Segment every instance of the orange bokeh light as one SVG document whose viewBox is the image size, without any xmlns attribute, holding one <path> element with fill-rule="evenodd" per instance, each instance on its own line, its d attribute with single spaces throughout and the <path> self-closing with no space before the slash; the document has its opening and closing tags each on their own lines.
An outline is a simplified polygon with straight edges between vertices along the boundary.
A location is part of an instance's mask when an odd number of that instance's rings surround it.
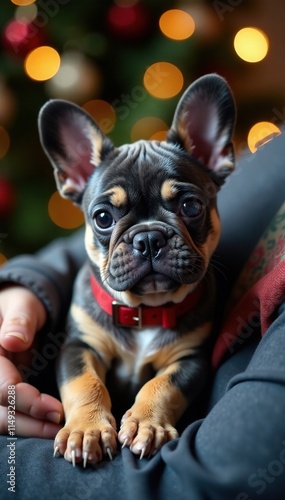
<svg viewBox="0 0 285 500">
<path fill-rule="evenodd" d="M 151 65 L 146 71 L 144 75 L 143 82 L 146 89 L 151 95 L 157 98 L 164 99 L 170 98 L 175 96 L 180 92 L 182 88 L 184 83 L 184 79 L 182 74 L 178 67 L 168 62 L 158 62 Z"/>
<path fill-rule="evenodd" d="M 11 0 L 11 1 L 14 5 L 21 6 L 27 6 L 31 4 L 36 2 L 36 0 Z"/>
<path fill-rule="evenodd" d="M 94 99 L 96 100 L 91 100 L 85 103 L 83 107 L 94 119 L 102 131 L 102 132 L 106 134 L 110 132 L 113 128 L 115 124 L 116 118 L 116 113 L 113 107 L 106 101 L 98 99 Z"/>
<path fill-rule="evenodd" d="M 186 39 L 190 37 L 194 33 L 195 29 L 195 23 L 191 15 L 184 11 L 179 9 L 172 9 L 167 11 L 162 14 L 159 20 L 159 26 L 163 34 L 169 38 L 177 41 Z"/>
<path fill-rule="evenodd" d="M 24 68 L 27 75 L 34 80 L 39 81 L 43 81 L 47 80 L 51 78 L 56 74 L 60 67 L 60 57 L 57 51 L 51 47 L 47 46 L 41 46 L 31 51 L 27 56 L 24 62 Z"/>
<path fill-rule="evenodd" d="M 131 133 L 131 140 L 136 141 L 142 139 L 148 140 L 153 139 L 154 134 L 163 132 L 165 130 L 165 134 L 168 129 L 167 124 L 160 118 L 156 117 L 148 116 L 150 117 L 145 117 L 140 119 L 136 122 L 132 128 Z"/>
<path fill-rule="evenodd" d="M 75 205 L 68 199 L 63 199 L 57 191 L 49 198 L 48 207 L 48 213 L 51 219 L 56 225 L 65 229 L 74 229 L 80 226 L 84 223 L 84 217 L 82 212 L 80 208 Z"/>
</svg>

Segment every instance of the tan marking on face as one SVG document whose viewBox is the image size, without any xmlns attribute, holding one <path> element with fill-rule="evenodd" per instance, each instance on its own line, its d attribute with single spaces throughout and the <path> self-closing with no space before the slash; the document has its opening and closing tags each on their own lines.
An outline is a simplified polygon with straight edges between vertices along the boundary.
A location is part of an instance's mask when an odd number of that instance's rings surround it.
<svg viewBox="0 0 285 500">
<path fill-rule="evenodd" d="M 208 263 L 217 246 L 220 238 L 221 230 L 221 226 L 219 217 L 216 209 L 214 207 L 211 211 L 212 229 L 208 236 L 207 240 L 203 246 L 203 252 L 206 257 L 207 261 Z"/>
<path fill-rule="evenodd" d="M 104 257 L 104 256 L 100 251 L 94 244 L 93 235 L 93 231 L 91 225 L 88 223 L 86 223 L 85 234 L 85 247 L 88 255 L 94 264 L 102 270 L 103 273 L 106 268 L 107 268 L 108 259 Z"/>
<path fill-rule="evenodd" d="M 163 199 L 167 201 L 172 199 L 176 196 L 178 191 L 176 183 L 174 180 L 167 180 L 162 184 L 161 191 L 161 195 Z"/>
<path fill-rule="evenodd" d="M 109 196 L 110 203 L 114 206 L 118 208 L 127 204 L 127 200 L 128 200 L 126 191 L 125 190 L 122 186 L 114 186 L 114 187 L 104 193 L 105 195 Z"/>
<path fill-rule="evenodd" d="M 104 282 L 107 289 L 110 294 L 118 301 L 123 302 L 122 293 L 115 291 L 108 286 L 107 280 L 108 270 L 109 258 L 104 256 L 96 246 L 94 246 L 93 231 L 90 224 L 86 223 L 85 234 L 85 245 L 87 253 L 90 258 L 95 265 L 99 268 L 102 281 Z M 127 303 L 125 301 L 126 305 L 132 305 Z M 138 304 L 134 304 L 135 307 Z M 109 244 L 112 245 L 112 243 Z"/>
</svg>

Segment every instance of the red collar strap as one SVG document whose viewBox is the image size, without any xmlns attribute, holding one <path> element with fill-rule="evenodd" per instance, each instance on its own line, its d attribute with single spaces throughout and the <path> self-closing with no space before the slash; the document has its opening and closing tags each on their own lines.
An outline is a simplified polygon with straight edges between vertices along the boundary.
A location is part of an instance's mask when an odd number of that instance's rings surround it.
<svg viewBox="0 0 285 500">
<path fill-rule="evenodd" d="M 137 307 L 129 307 L 121 303 L 115 301 L 113 297 L 106 292 L 96 280 L 92 274 L 90 280 L 92 291 L 95 299 L 102 309 L 108 314 L 113 317 L 113 322 L 115 326 L 124 327 L 131 327 L 160 326 L 164 328 L 171 328 L 175 327 L 177 318 L 194 308 L 201 298 L 203 287 L 200 283 L 192 294 L 188 295 L 182 302 L 177 304 L 171 303 L 170 304 L 156 307 L 141 306 Z"/>
</svg>

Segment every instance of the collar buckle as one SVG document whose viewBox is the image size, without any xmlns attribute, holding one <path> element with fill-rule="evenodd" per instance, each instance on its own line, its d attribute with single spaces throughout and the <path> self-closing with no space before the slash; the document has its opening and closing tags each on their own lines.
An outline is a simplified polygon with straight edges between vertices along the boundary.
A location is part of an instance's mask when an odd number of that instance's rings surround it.
<svg viewBox="0 0 285 500">
<path fill-rule="evenodd" d="M 127 308 L 125 304 L 113 300 L 112 305 L 112 310 L 113 322 L 114 326 L 119 327 L 140 328 L 143 326 L 142 317 L 142 307 L 140 306 L 133 308 Z M 123 322 L 124 314 L 124 309 L 128 309 L 128 311 L 131 311 L 131 315 L 128 314 Z"/>
</svg>

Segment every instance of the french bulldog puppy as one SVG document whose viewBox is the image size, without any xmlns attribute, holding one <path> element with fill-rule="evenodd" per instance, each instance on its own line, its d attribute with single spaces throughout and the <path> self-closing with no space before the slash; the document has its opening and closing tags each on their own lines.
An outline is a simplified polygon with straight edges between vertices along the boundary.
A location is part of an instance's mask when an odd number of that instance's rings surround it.
<svg viewBox="0 0 285 500">
<path fill-rule="evenodd" d="M 61 195 L 72 200 L 82 208 L 86 221 L 85 240 L 87 260 L 76 281 L 69 317 L 67 337 L 60 356 L 58 371 L 58 382 L 66 419 L 64 427 L 58 432 L 55 441 L 55 455 L 62 455 L 74 465 L 79 462 L 95 464 L 105 455 L 114 456 L 118 441 L 140 457 L 153 455 L 164 443 L 177 437 L 176 423 L 201 388 L 208 373 L 207 343 L 210 338 L 215 301 L 215 285 L 210 262 L 220 236 L 220 224 L 216 203 L 216 197 L 220 187 L 234 167 L 232 136 L 235 122 L 235 103 L 227 83 L 219 75 L 211 74 L 198 79 L 185 92 L 178 104 L 171 127 L 164 141 L 139 141 L 116 148 L 89 115 L 79 107 L 64 100 L 51 100 L 40 110 L 39 125 L 41 143 L 53 166 L 58 189 Z M 111 411 L 111 399 L 106 386 L 106 376 L 111 370 L 133 398 L 132 403 L 123 416 L 118 434 L 115 419 Z"/>
</svg>

